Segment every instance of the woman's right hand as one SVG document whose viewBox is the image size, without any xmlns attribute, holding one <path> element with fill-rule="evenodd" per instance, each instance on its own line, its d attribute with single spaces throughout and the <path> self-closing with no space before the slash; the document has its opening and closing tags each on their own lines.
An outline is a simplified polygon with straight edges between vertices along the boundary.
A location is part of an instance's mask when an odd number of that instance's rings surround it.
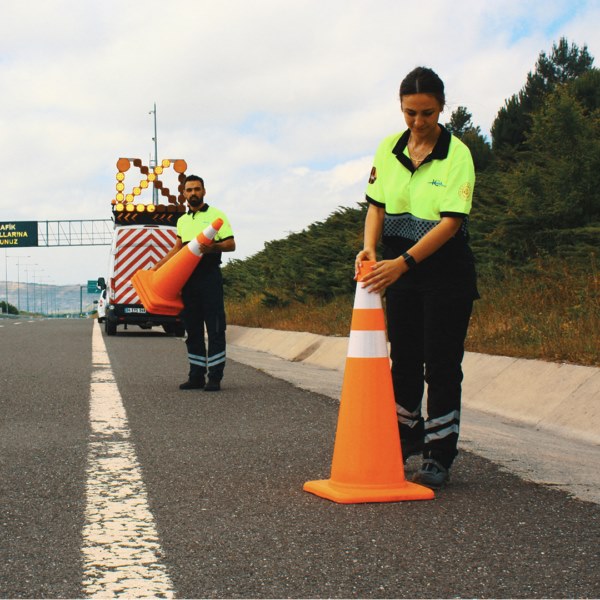
<svg viewBox="0 0 600 600">
<path fill-rule="evenodd" d="M 376 261 L 376 252 L 366 249 L 362 249 L 356 256 L 355 261 L 355 279 L 358 274 L 362 263 L 362 261 Z"/>
</svg>

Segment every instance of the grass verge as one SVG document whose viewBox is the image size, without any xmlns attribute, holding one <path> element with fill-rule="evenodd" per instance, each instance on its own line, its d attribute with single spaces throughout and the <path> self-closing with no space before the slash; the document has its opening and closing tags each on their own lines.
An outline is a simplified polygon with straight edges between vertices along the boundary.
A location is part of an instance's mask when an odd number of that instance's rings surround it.
<svg viewBox="0 0 600 600">
<path fill-rule="evenodd" d="M 548 261 L 530 264 L 526 269 L 503 268 L 479 277 L 481 299 L 476 302 L 467 338 L 467 351 L 600 367 L 600 282 L 593 262 L 589 271 L 572 271 L 566 263 Z M 308 332 L 330 336 L 348 336 L 354 298 L 350 296 L 338 297 L 329 302 L 310 301 L 303 303 L 291 301 L 284 306 L 266 306 L 259 295 L 240 301 L 225 300 L 228 323 L 252 327 Z"/>
</svg>

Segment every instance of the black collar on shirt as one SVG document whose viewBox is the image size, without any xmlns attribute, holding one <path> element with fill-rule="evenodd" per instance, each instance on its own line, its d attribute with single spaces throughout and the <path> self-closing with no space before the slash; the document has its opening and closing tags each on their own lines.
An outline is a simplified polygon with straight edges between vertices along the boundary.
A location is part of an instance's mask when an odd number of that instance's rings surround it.
<svg viewBox="0 0 600 600">
<path fill-rule="evenodd" d="M 451 133 L 440 124 L 438 124 L 441 130 L 440 135 L 430 155 L 424 160 L 422 165 L 435 159 L 443 160 L 447 158 L 451 139 Z M 412 172 L 416 170 L 411 161 L 403 152 L 406 147 L 410 136 L 410 129 L 407 129 L 399 139 L 392 152 L 401 163 Z"/>
<path fill-rule="evenodd" d="M 188 215 L 192 214 L 192 219 L 196 212 L 204 212 L 208 210 L 209 206 L 208 204 L 204 203 L 203 203 L 201 207 L 196 211 L 195 212 L 190 209 L 188 209 L 187 213 Z"/>
</svg>

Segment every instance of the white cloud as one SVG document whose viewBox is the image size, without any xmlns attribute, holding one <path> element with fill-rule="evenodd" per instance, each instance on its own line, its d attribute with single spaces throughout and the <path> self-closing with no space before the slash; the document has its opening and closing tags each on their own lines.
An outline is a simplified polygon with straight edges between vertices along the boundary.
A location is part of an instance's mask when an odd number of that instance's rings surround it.
<svg viewBox="0 0 600 600">
<path fill-rule="evenodd" d="M 77 0 L 26 0 L 5 5 L 0 23 L 0 87 L 2 94 L 0 162 L 2 177 L 0 220 L 107 219 L 114 190 L 116 160 L 121 156 L 138 157 L 147 163 L 154 151 L 152 105 L 157 102 L 159 158 L 186 158 L 190 171 L 205 176 L 209 201 L 229 213 L 238 243 L 237 259 L 259 251 L 265 243 L 324 219 L 339 206 L 354 206 L 362 200 L 372 154 L 382 136 L 403 128 L 397 96 L 400 79 L 418 63 L 434 67 L 446 83 L 448 107 L 443 120 L 460 104 L 472 111 L 474 122 L 487 132 L 504 100 L 519 90 L 542 49 L 548 51 L 561 35 L 597 54 L 599 9 L 596 2 L 489 0 L 436 0 L 416 6 L 393 0 L 253 0 L 173 0 L 169 3 L 147 0 L 84 2 Z M 82 283 L 104 271 L 108 248 L 29 249 L 47 277 L 57 283 Z M 9 279 L 16 280 L 16 263 L 9 250 L 7 262 Z"/>
</svg>

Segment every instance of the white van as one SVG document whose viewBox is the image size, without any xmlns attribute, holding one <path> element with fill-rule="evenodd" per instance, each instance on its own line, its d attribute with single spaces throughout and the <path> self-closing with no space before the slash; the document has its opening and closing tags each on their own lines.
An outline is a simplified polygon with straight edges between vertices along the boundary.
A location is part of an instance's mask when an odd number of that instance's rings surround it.
<svg viewBox="0 0 600 600">
<path fill-rule="evenodd" d="M 118 325 L 122 325 L 127 329 L 128 325 L 136 325 L 146 330 L 156 326 L 161 326 L 166 333 L 181 337 L 185 335 L 185 329 L 181 317 L 155 314 L 147 312 L 131 283 L 131 278 L 138 269 L 149 269 L 165 256 L 174 245 L 176 238 L 176 226 L 153 224 L 133 224 L 131 225 L 116 225 L 113 235 L 109 262 L 108 281 L 102 277 L 98 279 L 98 285 L 106 294 L 106 303 L 104 321 L 106 335 L 116 335 Z"/>
<path fill-rule="evenodd" d="M 103 323 L 105 321 L 106 313 L 106 289 L 102 289 L 99 297 L 97 303 L 97 318 L 99 323 Z"/>
</svg>

